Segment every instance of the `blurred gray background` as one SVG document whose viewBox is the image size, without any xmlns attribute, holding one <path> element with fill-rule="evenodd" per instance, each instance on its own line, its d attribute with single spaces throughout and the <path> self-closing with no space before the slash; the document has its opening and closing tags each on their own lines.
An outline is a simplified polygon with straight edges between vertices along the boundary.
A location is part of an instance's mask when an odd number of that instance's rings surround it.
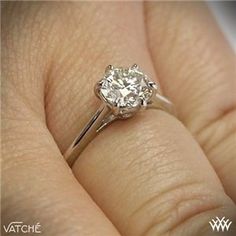
<svg viewBox="0 0 236 236">
<path fill-rule="evenodd" d="M 207 1 L 207 2 L 221 29 L 232 46 L 234 50 L 235 53 L 236 51 L 236 1 Z"/>
</svg>

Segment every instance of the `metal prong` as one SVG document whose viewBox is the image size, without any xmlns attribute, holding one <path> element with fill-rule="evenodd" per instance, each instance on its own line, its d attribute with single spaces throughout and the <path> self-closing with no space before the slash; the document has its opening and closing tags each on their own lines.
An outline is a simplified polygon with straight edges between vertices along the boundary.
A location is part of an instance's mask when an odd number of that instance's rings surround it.
<svg viewBox="0 0 236 236">
<path fill-rule="evenodd" d="M 99 97 L 100 88 L 101 88 L 103 82 L 101 81 L 100 81 L 96 83 L 94 87 L 94 91 L 97 97 L 98 96 Z"/>
<path fill-rule="evenodd" d="M 138 69 L 138 65 L 137 64 L 133 64 L 131 67 L 131 69 Z"/>
<path fill-rule="evenodd" d="M 151 81 L 149 81 L 148 84 L 151 88 L 156 89 L 157 89 L 157 87 L 156 83 L 155 83 Z"/>
<path fill-rule="evenodd" d="M 145 110 L 147 107 L 147 101 L 143 100 L 140 101 L 141 106 L 141 110 Z"/>
<path fill-rule="evenodd" d="M 108 65 L 105 70 L 105 73 L 108 73 L 114 69 L 115 68 L 111 65 Z"/>
<path fill-rule="evenodd" d="M 116 104 L 112 106 L 112 110 L 114 115 L 116 116 L 119 115 L 120 111 L 119 105 L 117 104 Z"/>
</svg>

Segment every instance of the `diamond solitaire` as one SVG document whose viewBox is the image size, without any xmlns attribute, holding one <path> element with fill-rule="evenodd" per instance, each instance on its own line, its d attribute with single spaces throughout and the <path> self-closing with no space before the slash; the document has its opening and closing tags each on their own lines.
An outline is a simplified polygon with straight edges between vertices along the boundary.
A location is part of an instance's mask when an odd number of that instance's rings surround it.
<svg viewBox="0 0 236 236">
<path fill-rule="evenodd" d="M 175 114 L 175 110 L 172 103 L 166 98 L 158 93 L 156 84 L 149 79 L 138 67 L 135 63 L 134 65 L 128 68 L 125 68 L 109 66 L 106 68 L 104 77 L 95 85 L 95 93 L 102 101 L 101 105 L 85 126 L 77 136 L 64 154 L 69 166 L 72 166 L 80 154 L 92 139 L 105 127 L 118 119 L 124 119 L 132 116 L 137 113 L 141 109 L 160 109 L 168 112 L 171 114 Z"/>
<path fill-rule="evenodd" d="M 119 115 L 121 119 L 122 118 L 126 118 L 133 115 L 137 111 L 142 107 L 146 107 L 151 98 L 153 93 L 157 88 L 155 83 L 149 80 L 145 74 L 139 70 L 138 66 L 136 64 L 131 67 L 127 68 L 108 66 L 105 71 L 105 76 L 95 87 L 96 94 L 109 105 L 115 115 Z"/>
</svg>

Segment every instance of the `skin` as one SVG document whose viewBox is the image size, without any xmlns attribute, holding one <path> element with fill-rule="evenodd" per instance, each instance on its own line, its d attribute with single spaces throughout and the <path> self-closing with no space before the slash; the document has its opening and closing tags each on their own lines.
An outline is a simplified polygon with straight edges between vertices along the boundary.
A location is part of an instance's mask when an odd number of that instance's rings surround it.
<svg viewBox="0 0 236 236">
<path fill-rule="evenodd" d="M 70 2 L 66 3 L 52 2 L 25 2 L 11 3 L 3 3 L 2 16 L 2 154 L 3 164 L 2 223 L 6 225 L 12 221 L 21 220 L 30 224 L 41 222 L 43 235 L 129 235 L 165 236 L 214 235 L 207 221 L 217 216 L 225 216 L 236 223 L 236 188 L 235 184 L 236 172 L 236 95 L 236 85 L 235 56 L 204 4 L 195 2 L 191 3 L 132 2 L 126 3 Z M 102 75 L 107 64 L 126 66 L 132 65 L 135 61 L 148 75 L 160 85 L 162 92 L 172 100 L 178 110 L 178 119 L 162 111 L 156 110 L 146 111 L 129 120 L 115 122 L 99 134 L 86 148 L 71 170 L 67 165 L 63 157 L 63 153 L 100 104 L 93 94 L 93 85 Z M 233 223 L 229 231 L 222 235 L 235 235 L 235 223 Z"/>
</svg>

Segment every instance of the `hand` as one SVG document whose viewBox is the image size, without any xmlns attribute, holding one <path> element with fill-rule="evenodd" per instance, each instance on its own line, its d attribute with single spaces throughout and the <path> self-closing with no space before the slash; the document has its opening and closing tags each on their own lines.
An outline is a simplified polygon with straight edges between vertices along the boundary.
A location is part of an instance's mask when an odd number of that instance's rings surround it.
<svg viewBox="0 0 236 236">
<path fill-rule="evenodd" d="M 235 181 L 236 177 L 236 109 L 236 86 L 235 55 L 226 42 L 204 4 L 200 3 L 144 3 L 54 2 L 3 3 L 2 63 L 3 81 L 2 97 L 3 165 L 3 224 L 18 220 L 28 223 L 41 223 L 43 235 L 126 235 L 130 236 L 147 235 L 167 235 L 182 236 L 214 234 L 208 222 L 217 216 L 224 216 L 234 222 L 228 234 L 233 235 L 236 219 L 235 213 L 236 191 Z M 76 162 L 71 171 L 63 157 L 63 153 L 98 107 L 99 100 L 94 97 L 93 86 L 102 76 L 104 68 L 109 64 L 120 66 L 129 66 L 136 62 L 151 78 L 159 83 L 162 91 L 176 105 L 179 120 L 163 111 L 152 110 L 146 111 L 128 120 L 115 122 L 104 130 L 89 144 Z"/>
</svg>

